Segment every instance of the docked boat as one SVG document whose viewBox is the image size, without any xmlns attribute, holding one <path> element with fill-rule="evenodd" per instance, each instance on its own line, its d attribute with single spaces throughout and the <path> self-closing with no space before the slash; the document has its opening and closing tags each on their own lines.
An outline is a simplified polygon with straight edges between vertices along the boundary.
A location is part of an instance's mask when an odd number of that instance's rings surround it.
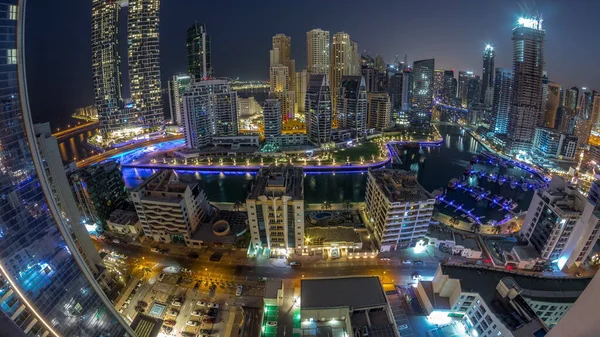
<svg viewBox="0 0 600 337">
<path fill-rule="evenodd" d="M 448 183 L 448 187 L 451 188 L 456 188 L 460 181 L 458 180 L 460 179 L 455 178 L 451 179 Z"/>
</svg>

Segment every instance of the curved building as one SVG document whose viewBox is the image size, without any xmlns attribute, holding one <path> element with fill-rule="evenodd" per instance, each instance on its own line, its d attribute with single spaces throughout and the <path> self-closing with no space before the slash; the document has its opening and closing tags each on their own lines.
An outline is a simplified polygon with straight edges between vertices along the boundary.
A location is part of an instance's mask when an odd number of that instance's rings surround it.
<svg viewBox="0 0 600 337">
<path fill-rule="evenodd" d="M 24 56 L 24 36 L 25 0 L 0 0 L 0 26 L 4 34 L 0 45 L 0 131 L 0 336 L 32 336 L 97 337 L 136 336 L 115 310 L 97 282 L 101 274 L 100 270 L 86 260 L 80 251 L 83 239 L 69 223 L 61 217 L 57 201 L 52 193 L 45 166 L 34 137 L 33 126 L 28 104 Z"/>
</svg>

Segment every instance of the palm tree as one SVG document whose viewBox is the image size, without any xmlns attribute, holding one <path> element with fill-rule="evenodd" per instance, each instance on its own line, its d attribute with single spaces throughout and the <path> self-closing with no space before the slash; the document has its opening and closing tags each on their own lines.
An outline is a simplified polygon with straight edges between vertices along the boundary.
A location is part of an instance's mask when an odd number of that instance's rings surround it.
<svg viewBox="0 0 600 337">
<path fill-rule="evenodd" d="M 347 210 L 351 209 L 352 207 L 352 202 L 348 200 L 344 200 L 343 203 L 343 208 Z"/>
<path fill-rule="evenodd" d="M 332 206 L 330 202 L 328 201 L 324 201 L 322 205 L 321 204 L 321 209 L 323 210 L 327 210 L 332 209 Z"/>
<path fill-rule="evenodd" d="M 494 229 L 494 233 L 497 234 L 501 234 L 502 230 L 501 226 L 495 226 Z"/>
<path fill-rule="evenodd" d="M 233 206 L 233 210 L 235 211 L 239 211 L 240 210 L 242 206 L 242 202 L 240 201 L 236 201 Z"/>
<path fill-rule="evenodd" d="M 475 233 L 479 232 L 480 230 L 481 225 L 477 223 L 472 223 L 471 228 L 470 226 L 471 231 L 473 231 Z"/>
</svg>

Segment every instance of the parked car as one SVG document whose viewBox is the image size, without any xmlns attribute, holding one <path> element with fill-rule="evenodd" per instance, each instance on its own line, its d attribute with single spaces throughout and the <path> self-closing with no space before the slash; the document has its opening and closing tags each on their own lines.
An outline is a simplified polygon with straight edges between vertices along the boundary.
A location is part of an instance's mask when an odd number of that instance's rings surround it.
<svg viewBox="0 0 600 337">
<path fill-rule="evenodd" d="M 289 266 L 292 267 L 301 267 L 302 265 L 302 263 L 294 261 L 293 261 L 289 263 Z"/>
<path fill-rule="evenodd" d="M 197 326 L 198 324 L 198 322 L 197 321 L 189 320 L 191 321 L 188 321 L 187 320 L 186 325 L 191 326 Z"/>
<path fill-rule="evenodd" d="M 423 265 L 423 261 L 419 260 L 415 260 L 417 261 L 414 261 L 414 265 Z"/>
<path fill-rule="evenodd" d="M 176 324 L 176 321 L 171 319 L 167 320 L 164 320 L 164 324 L 168 326 L 172 326 Z"/>
<path fill-rule="evenodd" d="M 119 239 L 113 239 L 112 241 L 113 243 L 117 243 L 117 244 L 121 243 Z"/>
<path fill-rule="evenodd" d="M 407 324 L 401 324 L 403 325 L 399 325 L 398 328 L 399 331 L 405 330 L 409 328 Z"/>
<path fill-rule="evenodd" d="M 179 300 L 174 300 L 171 304 L 172 306 L 179 307 L 182 305 L 182 302 L 178 301 Z"/>
<path fill-rule="evenodd" d="M 159 248 L 153 247 L 151 248 L 151 252 L 159 253 L 157 252 L 159 252 Z"/>
<path fill-rule="evenodd" d="M 173 309 L 172 309 L 168 311 L 167 314 L 173 316 L 177 316 L 179 312 L 177 310 Z"/>
<path fill-rule="evenodd" d="M 236 291 L 236 296 L 241 296 L 243 290 L 243 286 L 241 285 L 239 286 L 237 286 Z"/>
<path fill-rule="evenodd" d="M 190 314 L 193 316 L 200 316 L 201 314 L 201 312 L 199 311 L 192 311 Z"/>
<path fill-rule="evenodd" d="M 422 277 L 418 272 L 414 272 L 412 275 L 412 279 L 414 280 L 418 280 L 422 278 Z"/>
<path fill-rule="evenodd" d="M 266 324 L 266 326 L 273 327 L 277 326 L 277 322 L 275 321 L 268 321 Z"/>
<path fill-rule="evenodd" d="M 218 309 L 220 307 L 219 304 L 215 303 L 209 303 L 208 306 L 209 308 L 213 308 Z"/>
<path fill-rule="evenodd" d="M 207 306 L 207 302 L 201 301 L 197 301 L 196 304 L 198 306 L 204 307 Z"/>
<path fill-rule="evenodd" d="M 205 316 L 204 320 L 203 318 L 203 323 L 212 323 L 214 322 L 214 318 L 212 317 Z"/>
</svg>

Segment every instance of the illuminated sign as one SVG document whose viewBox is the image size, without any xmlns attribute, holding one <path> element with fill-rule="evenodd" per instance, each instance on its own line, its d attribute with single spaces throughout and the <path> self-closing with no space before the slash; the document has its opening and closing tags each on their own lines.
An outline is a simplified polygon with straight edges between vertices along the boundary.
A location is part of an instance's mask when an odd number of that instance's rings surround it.
<svg viewBox="0 0 600 337">
<path fill-rule="evenodd" d="M 540 30 L 542 29 L 542 19 L 528 18 L 521 17 L 518 21 L 518 25 L 522 26 L 522 27 Z"/>
</svg>

